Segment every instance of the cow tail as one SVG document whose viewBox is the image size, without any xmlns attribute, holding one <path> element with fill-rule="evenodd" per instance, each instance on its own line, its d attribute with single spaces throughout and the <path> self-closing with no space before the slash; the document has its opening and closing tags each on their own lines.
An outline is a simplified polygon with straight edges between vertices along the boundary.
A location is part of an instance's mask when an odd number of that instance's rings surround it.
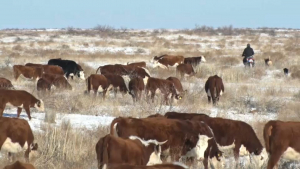
<svg viewBox="0 0 300 169">
<path fill-rule="evenodd" d="M 119 117 L 120 118 L 115 118 L 111 123 L 110 130 L 110 134 L 114 136 L 118 137 L 118 133 L 117 128 L 119 126 L 117 126 L 119 122 L 121 122 L 122 119 Z"/>
<path fill-rule="evenodd" d="M 106 136 L 102 138 L 101 138 L 97 144 L 96 145 L 96 150 L 98 165 L 98 169 L 102 169 L 103 165 L 108 163 L 107 143 L 108 137 Z"/>
<path fill-rule="evenodd" d="M 272 131 L 273 125 L 272 127 L 271 121 L 267 123 L 264 128 L 263 133 L 264 138 L 265 142 L 265 145 L 266 151 L 270 153 L 271 150 L 270 147 L 271 146 L 270 137 L 272 135 Z"/>
<path fill-rule="evenodd" d="M 96 75 L 98 71 L 99 70 L 103 67 L 101 66 L 100 65 L 96 71 Z M 100 73 L 101 73 L 101 72 L 100 71 Z"/>
</svg>

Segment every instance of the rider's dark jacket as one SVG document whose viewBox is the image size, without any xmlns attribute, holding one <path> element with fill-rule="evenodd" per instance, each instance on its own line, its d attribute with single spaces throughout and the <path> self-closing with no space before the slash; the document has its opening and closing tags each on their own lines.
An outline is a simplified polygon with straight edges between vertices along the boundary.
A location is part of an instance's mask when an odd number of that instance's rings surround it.
<svg viewBox="0 0 300 169">
<path fill-rule="evenodd" d="M 246 47 L 248 48 L 245 48 L 243 53 L 242 56 L 246 57 L 246 58 L 250 56 L 254 55 L 254 52 L 252 48 L 250 47 Z"/>
</svg>

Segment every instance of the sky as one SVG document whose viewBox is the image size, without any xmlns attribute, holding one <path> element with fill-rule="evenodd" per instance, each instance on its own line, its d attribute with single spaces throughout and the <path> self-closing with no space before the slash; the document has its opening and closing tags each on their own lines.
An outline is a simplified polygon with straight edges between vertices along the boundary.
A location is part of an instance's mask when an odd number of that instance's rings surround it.
<svg viewBox="0 0 300 169">
<path fill-rule="evenodd" d="M 169 29 L 178 29 L 195 28 L 195 25 L 203 25 L 215 27 L 214 28 L 231 25 L 235 28 L 256 28 L 261 27 L 300 28 L 300 21 L 299 23 L 300 12 L 299 8 L 300 4 L 300 0 L 147 0 L 54 0 L 0 0 L 0 29 L 13 28 L 26 29 L 41 28 L 65 28 L 69 27 L 80 28 L 93 28 L 98 25 L 108 25 L 116 28 L 151 29 L 158 29 L 162 28 Z"/>
</svg>

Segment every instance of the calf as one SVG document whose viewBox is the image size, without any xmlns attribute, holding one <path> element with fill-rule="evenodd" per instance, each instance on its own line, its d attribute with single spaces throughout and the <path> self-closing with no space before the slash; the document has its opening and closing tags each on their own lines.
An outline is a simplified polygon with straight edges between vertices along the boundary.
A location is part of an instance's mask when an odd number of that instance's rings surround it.
<svg viewBox="0 0 300 169">
<path fill-rule="evenodd" d="M 180 94 L 180 96 L 184 97 L 184 96 L 187 91 L 188 90 L 183 90 L 182 84 L 181 83 L 179 79 L 175 77 L 169 77 L 165 80 L 168 80 L 172 82 L 173 83 L 176 90 L 177 91 L 175 92 Z M 175 95 L 172 95 L 172 99 L 174 96 Z"/>
<path fill-rule="evenodd" d="M 168 163 L 164 164 L 158 164 L 150 166 L 144 166 L 138 165 L 140 166 L 135 165 L 123 164 L 117 164 L 107 165 L 105 164 L 102 169 L 188 169 L 188 167 L 181 163 L 176 162 L 172 164 L 170 163 L 169 165 Z"/>
<path fill-rule="evenodd" d="M 71 86 L 65 77 L 60 75 L 61 76 L 57 76 L 53 81 L 52 84 L 58 89 L 62 89 L 73 90 L 72 86 Z"/>
<path fill-rule="evenodd" d="M 163 55 L 159 57 L 155 56 L 152 60 L 153 63 L 154 61 L 154 67 L 160 67 L 166 69 L 170 68 L 168 67 L 170 66 L 175 67 L 184 62 L 184 57 L 182 56 Z"/>
<path fill-rule="evenodd" d="M 186 64 L 190 64 L 194 66 L 198 66 L 200 63 L 201 62 L 206 62 L 206 60 L 204 56 L 200 56 L 198 57 L 192 57 L 184 58 L 184 63 Z"/>
<path fill-rule="evenodd" d="M 4 169 L 35 169 L 35 167 L 31 164 L 27 163 L 23 163 L 19 161 L 16 161 L 16 162 L 10 165 L 5 166 Z"/>
<path fill-rule="evenodd" d="M 213 133 L 219 148 L 222 151 L 233 150 L 234 156 L 237 163 L 239 156 L 248 156 L 254 153 L 254 159 L 256 164 L 257 164 L 261 167 L 264 163 L 267 158 L 267 154 L 265 150 L 260 142 L 253 129 L 250 125 L 244 122 L 240 121 L 221 118 L 213 118 L 208 116 L 204 114 L 190 113 L 186 113 L 168 112 L 164 115 L 169 119 L 174 119 L 189 120 L 202 121 L 206 123 L 211 129 Z"/>
<path fill-rule="evenodd" d="M 128 66 L 138 67 L 142 67 L 146 68 L 146 62 L 134 62 L 132 63 L 127 63 Z"/>
<path fill-rule="evenodd" d="M 184 75 L 193 76 L 196 74 L 191 64 L 181 64 L 177 66 L 176 68 L 176 72 L 177 76 L 179 73 L 182 79 L 184 77 Z"/>
<path fill-rule="evenodd" d="M 33 157 L 32 156 L 36 151 L 38 147 L 38 143 L 34 143 L 34 136 L 30 127 L 30 126 L 26 120 L 22 119 L 3 117 L 1 118 L 0 119 L 0 151 L 5 151 L 9 152 L 9 156 L 12 152 L 13 154 L 21 152 L 25 150 L 25 156 L 24 156 L 27 162 L 29 161 L 29 157 Z"/>
<path fill-rule="evenodd" d="M 106 135 L 100 139 L 96 145 L 96 151 L 98 163 L 98 168 L 101 169 L 104 164 L 120 164 L 143 165 L 151 165 L 159 163 L 163 163 L 160 158 L 161 150 L 161 145 L 168 141 L 160 142 L 155 140 L 151 140 L 145 141 L 136 136 L 130 136 L 129 139 L 125 139 L 117 137 L 110 135 Z"/>
<path fill-rule="evenodd" d="M 47 80 L 44 78 L 40 78 L 37 82 L 37 91 L 50 91 L 52 86 L 52 83 Z"/>
<path fill-rule="evenodd" d="M 26 78 L 28 78 L 36 80 L 42 76 L 43 72 L 42 68 L 38 67 L 34 67 L 19 65 L 15 65 L 13 66 L 14 76 L 15 80 L 19 80 L 18 79 L 21 74 Z"/>
<path fill-rule="evenodd" d="M 13 85 L 12 85 L 11 81 L 5 78 L 0 78 L 0 89 L 14 89 Z"/>
<path fill-rule="evenodd" d="M 114 96 L 116 97 L 117 92 L 118 88 L 123 95 L 127 93 L 128 91 L 128 86 L 127 88 L 128 84 L 129 80 L 130 80 L 128 76 L 123 76 L 123 77 L 119 75 L 111 74 L 103 74 L 107 79 L 109 84 L 113 86 L 114 90 Z M 126 78 L 126 83 L 125 81 Z M 127 82 L 127 86 L 126 84 Z"/>
<path fill-rule="evenodd" d="M 105 76 L 97 74 L 93 74 L 91 75 L 86 79 L 87 89 L 87 93 L 90 93 L 90 90 L 93 90 L 95 95 L 97 95 L 98 91 L 103 93 L 103 98 L 104 100 L 106 95 L 107 89 L 108 91 L 110 87 L 111 88 L 107 79 Z"/>
<path fill-rule="evenodd" d="M 206 82 L 205 85 L 205 90 L 207 94 L 208 98 L 208 102 L 210 103 L 212 98 L 214 106 L 219 100 L 219 97 L 223 94 L 224 90 L 224 86 L 221 78 L 216 75 L 214 76 L 210 76 Z"/>
<path fill-rule="evenodd" d="M 22 108 L 24 108 L 28 116 L 29 120 L 31 120 L 30 112 L 30 108 L 33 107 L 37 109 L 39 111 L 44 111 L 44 105 L 43 101 L 36 98 L 34 96 L 27 92 L 22 90 L 8 90 L 0 89 L 0 119 L 3 115 L 3 112 L 7 104 L 14 105 L 12 106 L 17 107 L 17 117 L 19 117 L 22 110 Z"/>
<path fill-rule="evenodd" d="M 138 78 L 131 79 L 128 86 L 129 90 L 129 93 L 132 97 L 134 102 L 139 101 L 137 100 L 141 100 L 142 95 L 142 91 L 145 89 L 145 85 L 143 80 L 144 79 L 136 77 Z"/>
<path fill-rule="evenodd" d="M 285 122 L 277 120 L 275 121 L 271 121 L 267 122 L 264 127 L 263 133 L 265 142 L 265 146 L 267 151 L 269 154 L 269 159 L 267 169 L 273 169 L 276 165 L 276 169 L 278 166 L 278 162 L 281 156 L 283 159 L 294 160 L 300 161 L 300 142 L 299 144 L 300 136 L 299 132 L 300 126 L 300 122 L 293 122 L 291 121 Z"/>
<path fill-rule="evenodd" d="M 162 147 L 163 153 L 167 156 L 171 156 L 172 160 L 186 159 L 191 157 L 197 160 L 205 159 L 203 161 L 205 168 L 207 168 L 208 162 L 208 158 L 218 158 L 223 154 L 219 150 L 214 139 L 213 134 L 209 128 L 206 124 L 202 122 L 192 121 L 187 121 L 171 119 L 167 119 L 163 117 L 155 117 L 138 119 L 134 118 L 124 118 L 120 117 L 113 120 L 110 127 L 111 127 L 110 134 L 113 135 L 124 138 L 128 138 L 133 135 L 146 139 L 155 139 L 161 141 L 168 140 Z"/>
<path fill-rule="evenodd" d="M 162 93 L 164 97 L 164 102 L 165 100 L 166 104 L 169 104 L 169 97 L 173 95 L 175 96 L 174 98 L 178 100 L 183 98 L 183 97 L 176 93 L 176 90 L 174 85 L 171 81 L 163 79 L 154 78 L 150 77 L 151 78 L 148 78 L 145 89 L 145 91 L 147 98 L 148 98 L 149 91 L 151 94 L 151 98 L 153 103 L 154 101 L 155 94 L 160 92 Z"/>
</svg>

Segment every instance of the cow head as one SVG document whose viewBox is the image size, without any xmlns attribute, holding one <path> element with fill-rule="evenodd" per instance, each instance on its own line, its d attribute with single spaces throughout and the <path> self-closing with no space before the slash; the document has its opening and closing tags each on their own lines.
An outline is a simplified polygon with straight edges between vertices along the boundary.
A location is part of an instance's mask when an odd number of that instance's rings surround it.
<svg viewBox="0 0 300 169">
<path fill-rule="evenodd" d="M 193 157 L 194 157 L 198 160 L 203 160 L 204 158 L 204 153 L 206 150 L 208 146 L 208 141 L 213 138 L 211 136 L 211 138 L 205 135 L 200 135 L 200 133 L 198 137 L 191 137 L 186 139 L 183 149 L 182 154 L 186 154 L 180 158 L 182 158 Z"/>
<path fill-rule="evenodd" d="M 163 142 L 159 142 L 156 140 L 146 140 L 148 141 L 143 140 L 140 138 L 136 136 L 130 136 L 129 139 L 134 140 L 139 140 L 143 145 L 149 149 L 150 153 L 149 159 L 147 165 L 161 164 L 162 162 L 160 157 L 161 153 L 161 145 L 165 144 L 167 141 L 167 140 Z"/>
<path fill-rule="evenodd" d="M 85 80 L 85 77 L 84 72 L 82 68 L 79 64 L 77 64 L 78 72 L 77 71 L 77 76 L 82 79 Z"/>
<path fill-rule="evenodd" d="M 37 152 L 38 148 L 38 144 L 36 143 L 32 143 L 30 146 L 29 159 L 35 158 L 39 156 L 38 151 Z"/>
<path fill-rule="evenodd" d="M 39 111 L 44 111 L 44 102 L 42 100 L 38 100 L 34 105 L 35 108 Z"/>
<path fill-rule="evenodd" d="M 253 163 L 260 168 L 262 168 L 263 165 L 267 162 L 268 158 L 268 154 L 265 148 L 264 148 L 260 150 L 257 149 L 254 153 L 253 152 L 250 156 L 251 160 L 251 163 Z"/>
</svg>

